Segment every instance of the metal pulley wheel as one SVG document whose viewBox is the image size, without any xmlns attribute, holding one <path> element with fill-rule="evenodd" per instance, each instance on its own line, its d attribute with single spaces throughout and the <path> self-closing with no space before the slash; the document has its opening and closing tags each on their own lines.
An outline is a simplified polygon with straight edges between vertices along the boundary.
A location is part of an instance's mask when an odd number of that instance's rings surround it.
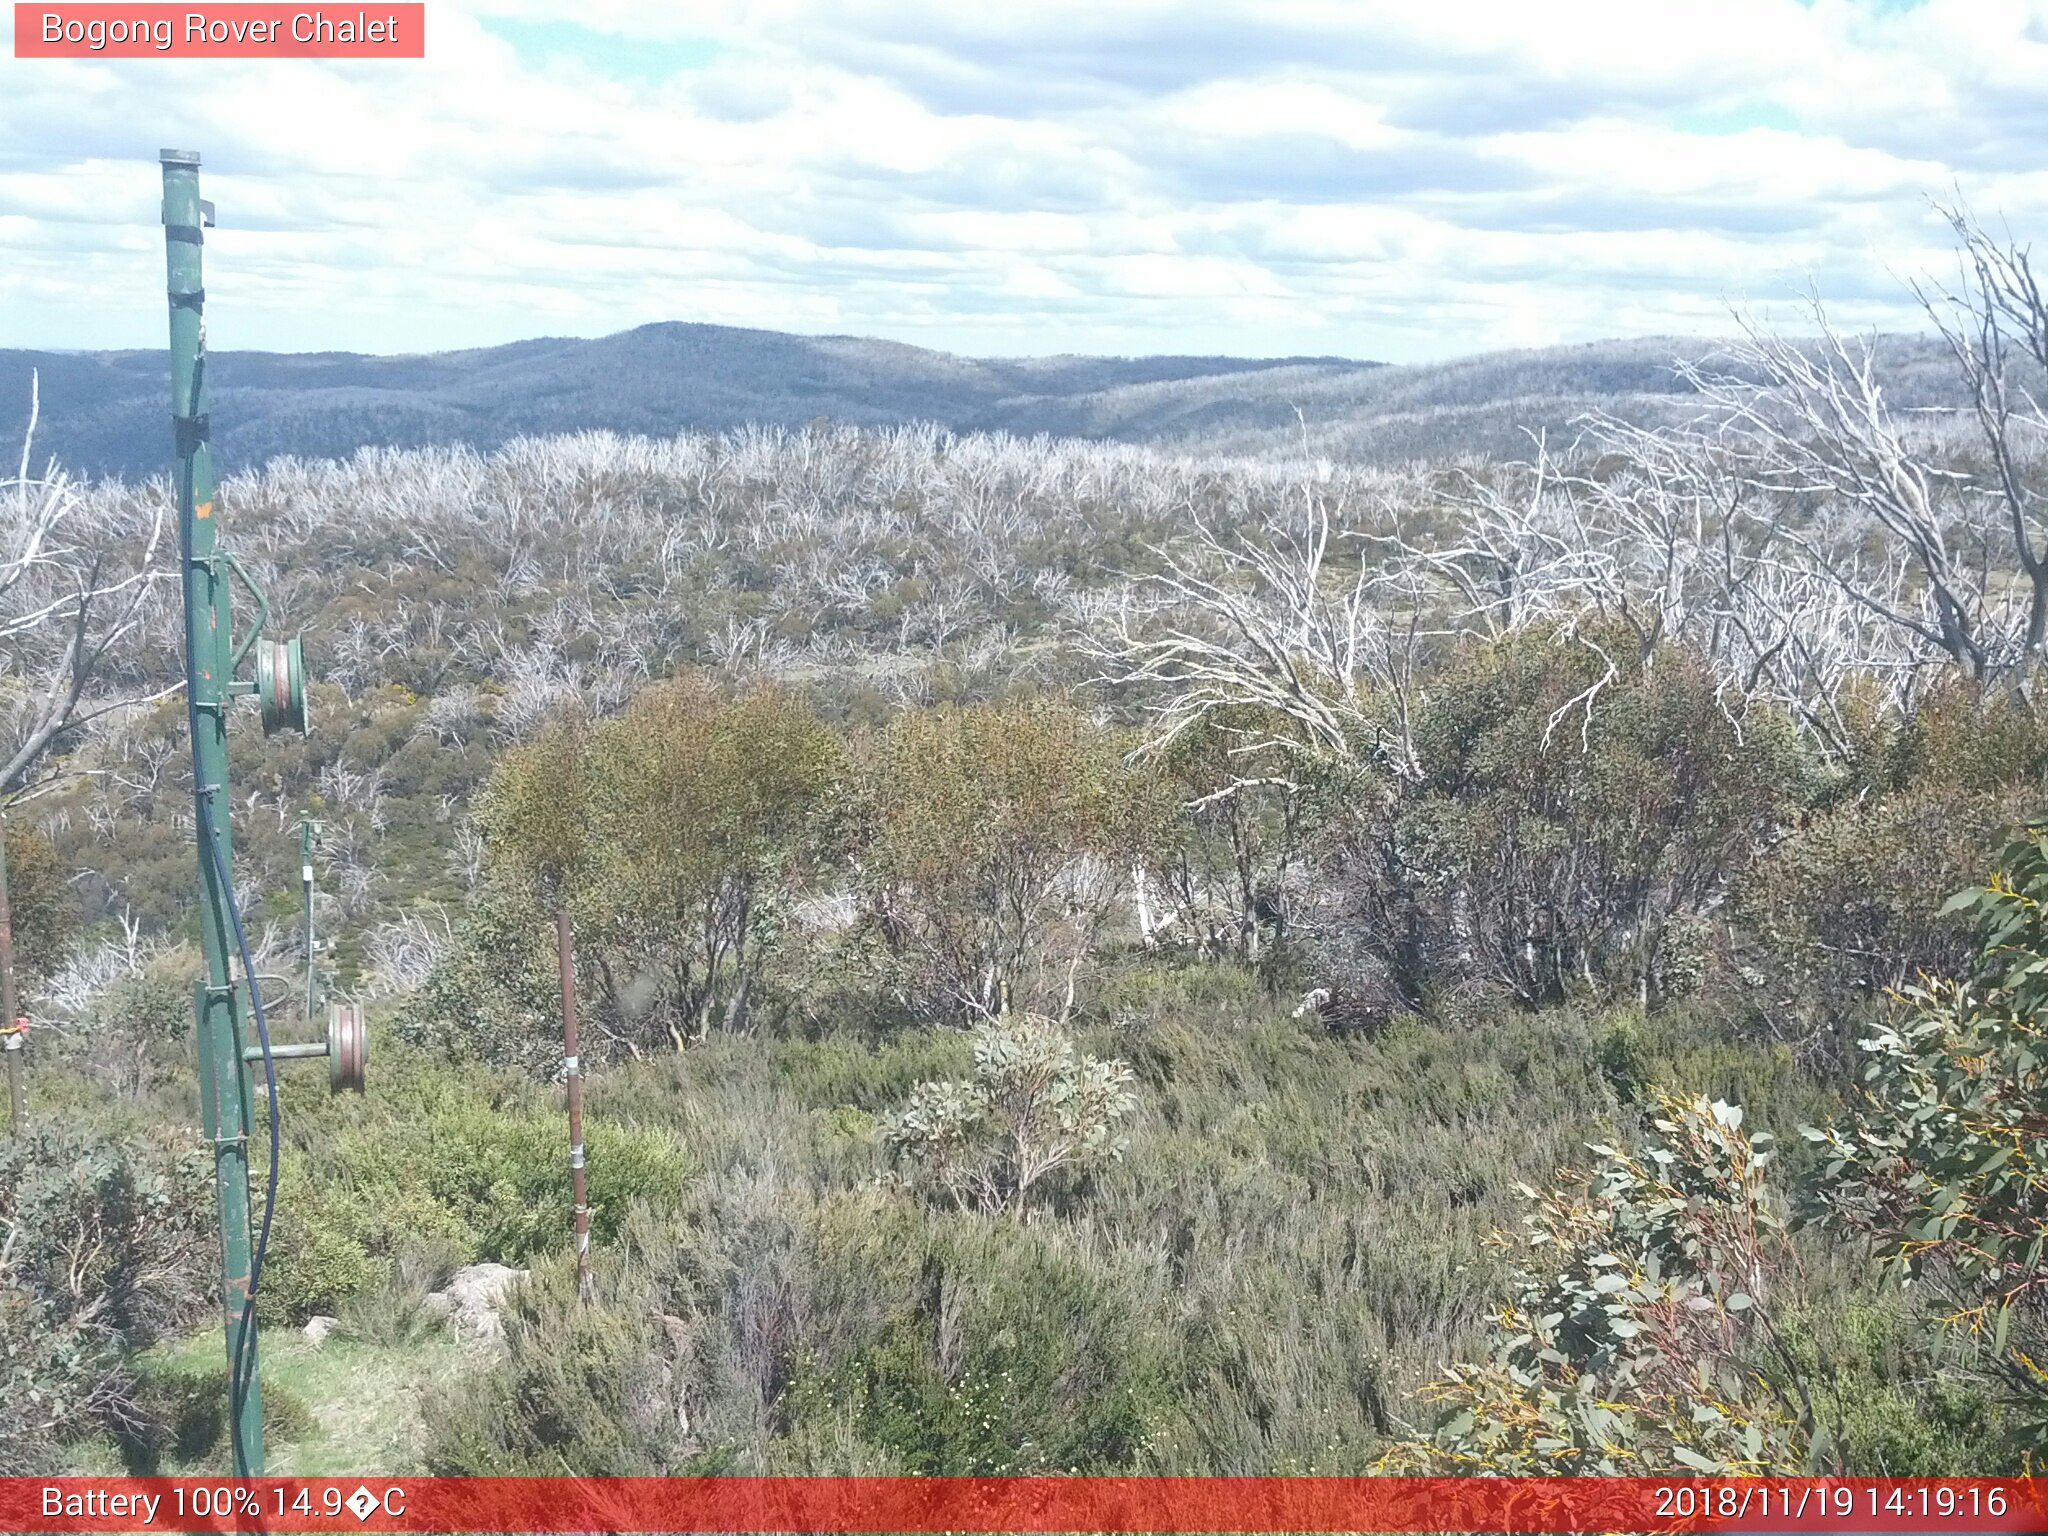
<svg viewBox="0 0 2048 1536">
<path fill-rule="evenodd" d="M 327 1049 L 330 1071 L 330 1089 L 334 1095 L 346 1091 L 364 1092 L 368 1050 L 367 1032 L 360 1005 L 336 1003 L 330 1005 L 328 1012 Z"/>
<path fill-rule="evenodd" d="M 296 636 L 288 641 L 260 640 L 256 646 L 256 684 L 263 731 L 267 736 L 287 728 L 304 734 L 308 729 L 306 681 L 301 638 Z"/>
</svg>

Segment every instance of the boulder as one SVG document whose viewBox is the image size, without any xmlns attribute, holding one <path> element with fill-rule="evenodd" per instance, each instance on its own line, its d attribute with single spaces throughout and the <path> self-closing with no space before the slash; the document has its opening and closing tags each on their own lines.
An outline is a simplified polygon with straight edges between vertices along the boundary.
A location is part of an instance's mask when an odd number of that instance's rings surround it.
<svg viewBox="0 0 2048 1536">
<path fill-rule="evenodd" d="M 499 1312 L 506 1292 L 515 1283 L 526 1278 L 528 1271 L 493 1263 L 484 1263 L 460 1268 L 442 1291 L 431 1293 L 425 1300 L 426 1307 L 433 1314 L 449 1317 L 458 1332 L 477 1338 L 494 1339 L 503 1332 Z"/>
<path fill-rule="evenodd" d="M 315 1315 L 308 1319 L 302 1331 L 305 1338 L 311 1346 L 317 1349 L 323 1346 L 327 1340 L 340 1326 L 340 1319 L 325 1315 Z"/>
</svg>

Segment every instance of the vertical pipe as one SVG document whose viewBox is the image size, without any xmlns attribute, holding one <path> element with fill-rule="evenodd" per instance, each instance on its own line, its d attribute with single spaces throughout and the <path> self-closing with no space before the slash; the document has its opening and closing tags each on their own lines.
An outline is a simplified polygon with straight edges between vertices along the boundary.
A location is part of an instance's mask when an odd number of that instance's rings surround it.
<svg viewBox="0 0 2048 1536">
<path fill-rule="evenodd" d="M 14 1026 L 9 1026 L 4 1041 L 0 1041 L 0 1055 L 5 1055 L 9 1087 L 11 1137 L 18 1140 L 23 1134 L 25 1121 L 25 1097 L 21 1074 L 20 1058 L 23 1045 L 23 1036 Z"/>
<path fill-rule="evenodd" d="M 301 839 L 301 879 L 303 894 L 303 916 L 306 958 L 305 997 L 305 1016 L 308 1021 L 315 1020 L 317 1007 L 316 966 L 317 945 L 314 922 L 314 874 L 312 858 L 313 823 L 310 817 L 302 818 Z"/>
<path fill-rule="evenodd" d="M 195 989 L 202 1118 L 213 1151 L 222 1270 L 221 1298 L 230 1371 L 229 1415 L 235 1470 L 242 1475 L 260 1475 L 264 1461 L 255 1338 L 245 1340 L 252 1254 L 247 1138 L 254 1119 L 250 1078 L 243 1061 L 241 1001 L 231 982 L 229 898 L 221 876 L 233 868 L 229 831 L 227 725 L 230 618 L 228 574 L 216 551 L 215 482 L 209 441 L 201 247 L 207 212 L 199 197 L 197 153 L 168 150 L 161 153 L 166 248 L 176 489 L 179 505 L 189 718 L 191 723 L 197 835 L 214 839 L 218 860 L 201 844 L 199 896 L 205 978 Z M 238 1391 L 232 1371 L 246 1350 Z"/>
<path fill-rule="evenodd" d="M 11 918 L 5 847 L 7 819 L 0 815 L 0 1032 L 5 1038 L 0 1044 L 6 1059 L 9 1088 L 11 1135 L 18 1140 L 24 1132 L 25 1101 L 21 1075 L 20 1057 L 23 1040 L 17 1029 L 17 1000 L 13 964 Z"/>
<path fill-rule="evenodd" d="M 579 1050 L 579 1028 L 575 997 L 573 945 L 569 912 L 564 905 L 556 913 L 557 944 L 565 1038 L 565 1073 L 570 1139 L 570 1157 L 579 1300 L 587 1305 L 593 1297 L 589 1251 L 589 1221 L 582 1114 L 582 1079 Z"/>
</svg>

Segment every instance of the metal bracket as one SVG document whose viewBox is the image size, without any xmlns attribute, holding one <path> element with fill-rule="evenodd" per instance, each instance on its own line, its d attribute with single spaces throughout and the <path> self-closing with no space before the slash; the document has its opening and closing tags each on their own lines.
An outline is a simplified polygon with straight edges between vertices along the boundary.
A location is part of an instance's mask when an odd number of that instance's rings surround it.
<svg viewBox="0 0 2048 1536">
<path fill-rule="evenodd" d="M 218 557 L 251 595 L 257 604 L 257 613 L 251 628 L 231 654 L 227 670 L 231 677 L 237 671 L 262 633 L 270 612 L 267 596 L 232 550 L 223 548 L 218 551 Z"/>
</svg>

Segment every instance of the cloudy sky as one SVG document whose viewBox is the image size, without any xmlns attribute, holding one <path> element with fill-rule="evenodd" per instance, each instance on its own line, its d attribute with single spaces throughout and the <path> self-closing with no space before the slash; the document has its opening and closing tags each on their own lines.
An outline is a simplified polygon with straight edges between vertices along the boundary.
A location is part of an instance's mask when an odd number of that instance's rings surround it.
<svg viewBox="0 0 2048 1536">
<path fill-rule="evenodd" d="M 206 249 L 213 345 L 396 352 L 606 332 L 672 318 L 883 337 L 970 353 L 1139 352 L 1316 353 L 1405 360 L 1618 335 L 1722 329 L 1730 301 L 1776 312 L 1809 278 L 1849 324 L 1910 325 L 1903 280 L 1952 261 L 1929 198 L 1960 192 L 1978 212 L 2048 236 L 2048 0 L 1518 0 L 1018 0 L 684 0 L 668 3 L 429 0 L 425 62 L 68 61 L 0 60 L 0 347 L 161 346 L 157 148 L 199 148 L 221 220 Z"/>
</svg>

